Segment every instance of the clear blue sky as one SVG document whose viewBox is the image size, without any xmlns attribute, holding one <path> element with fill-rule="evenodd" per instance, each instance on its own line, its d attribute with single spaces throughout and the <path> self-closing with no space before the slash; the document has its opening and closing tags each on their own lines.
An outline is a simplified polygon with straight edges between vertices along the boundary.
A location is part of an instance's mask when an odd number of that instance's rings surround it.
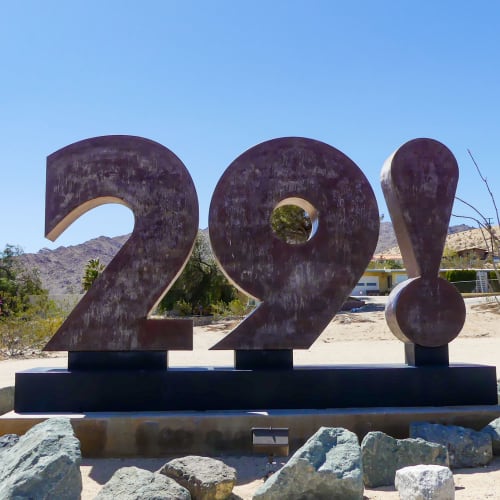
<svg viewBox="0 0 500 500">
<path fill-rule="evenodd" d="M 388 215 L 379 185 L 379 173 L 384 160 L 401 144 L 416 137 L 432 137 L 444 143 L 455 153 L 462 171 L 457 194 L 476 204 L 488 216 L 494 217 L 493 209 L 465 151 L 470 148 L 494 188 L 500 185 L 499 153 L 500 149 L 500 3 L 493 1 L 322 1 L 129 1 L 125 0 L 25 1 L 1 2 L 0 27 L 1 66 L 0 81 L 0 249 L 7 243 L 18 244 L 28 252 L 80 243 L 101 235 L 115 236 L 132 231 L 133 217 L 125 207 L 108 205 L 94 210 L 77 221 L 53 243 L 44 238 L 45 163 L 47 155 L 77 140 L 105 134 L 134 134 L 160 142 L 181 158 L 194 178 L 200 202 L 200 227 L 206 227 L 209 202 L 217 181 L 229 163 L 248 148 L 267 139 L 285 136 L 303 136 L 321 140 L 343 151 L 360 166 L 375 190 L 381 213 Z M 468 213 L 457 205 L 456 212 Z"/>
</svg>

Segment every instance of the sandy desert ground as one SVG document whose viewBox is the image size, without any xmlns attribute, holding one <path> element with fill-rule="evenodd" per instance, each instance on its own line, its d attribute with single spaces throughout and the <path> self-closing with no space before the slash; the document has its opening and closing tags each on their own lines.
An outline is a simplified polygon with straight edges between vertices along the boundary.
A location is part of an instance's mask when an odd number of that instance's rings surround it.
<svg viewBox="0 0 500 500">
<path fill-rule="evenodd" d="M 454 471 L 454 478 L 457 500 L 467 500 L 500 499 L 500 457 L 497 458 L 487 466 L 479 469 L 459 469 Z M 168 459 L 163 458 L 159 459 L 104 459 L 96 460 L 84 459 L 81 467 L 84 486 L 82 500 L 92 500 L 102 487 L 118 468 L 132 465 L 152 471 L 158 470 Z M 237 483 L 233 491 L 232 500 L 251 499 L 254 492 L 263 482 L 263 477 L 266 472 L 266 460 L 261 457 L 257 458 L 248 456 L 238 457 L 225 456 L 217 458 L 237 470 L 238 478 Z M 364 494 L 365 500 L 395 500 L 400 497 L 394 487 L 382 487 L 374 489 L 365 489 Z"/>
<path fill-rule="evenodd" d="M 404 358 L 403 344 L 392 335 L 384 319 L 384 298 L 370 298 L 367 306 L 362 311 L 339 313 L 310 349 L 294 353 L 295 364 L 329 364 L 402 363 Z M 461 362 L 488 364 L 496 365 L 500 375 L 500 310 L 491 299 L 468 299 L 466 323 L 459 337 L 450 344 L 450 363 Z M 169 353 L 170 364 L 179 366 L 202 365 L 231 365 L 233 353 L 224 351 L 215 352 L 207 350 L 234 326 L 234 322 L 224 321 L 207 326 L 195 328 L 195 347 L 193 352 Z M 457 500 L 500 499 L 500 456 L 487 467 L 476 469 L 454 470 Z M 82 469 L 84 484 L 82 499 L 92 499 L 115 470 L 123 466 L 134 465 L 153 471 L 159 469 L 169 458 L 156 459 L 84 459 Z M 238 473 L 238 483 L 234 490 L 234 498 L 249 499 L 260 484 L 266 471 L 266 460 L 261 457 L 245 456 L 225 456 L 220 458 L 227 464 L 236 468 Z M 7 360 L 0 363 L 0 385 L 9 385 L 15 371 L 23 368 L 24 361 Z M 397 491 L 388 487 L 365 490 L 365 499 L 379 500 L 399 498 Z M 64 357 L 37 360 L 45 365 L 64 366 L 66 361 Z"/>
</svg>

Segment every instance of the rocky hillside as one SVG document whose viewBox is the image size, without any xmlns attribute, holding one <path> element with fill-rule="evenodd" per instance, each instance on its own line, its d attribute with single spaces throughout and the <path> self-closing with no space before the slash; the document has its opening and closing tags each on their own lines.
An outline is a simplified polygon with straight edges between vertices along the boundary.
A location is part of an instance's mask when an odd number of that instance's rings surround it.
<svg viewBox="0 0 500 500">
<path fill-rule="evenodd" d="M 32 268 L 38 268 L 44 286 L 52 294 L 74 294 L 83 292 L 81 282 L 86 264 L 91 258 L 99 258 L 101 262 L 107 265 L 125 242 L 129 235 L 111 238 L 103 236 L 88 241 L 82 244 L 66 247 L 62 246 L 54 250 L 43 249 L 33 254 L 26 254 L 21 257 L 25 266 Z M 395 253 L 399 251 L 391 222 L 382 222 L 376 253 L 391 252 L 395 249 Z M 463 231 L 453 235 L 453 237 L 467 239 L 468 237 Z M 208 237 L 208 230 L 202 230 L 204 237 Z M 451 233 L 454 228 L 450 228 Z"/>
<path fill-rule="evenodd" d="M 489 240 L 489 236 L 486 232 L 479 229 L 471 229 L 469 230 L 456 233 L 449 235 L 447 239 L 447 246 L 454 250 L 461 250 L 465 248 L 477 247 L 480 248 L 488 248 L 485 239 Z M 500 234 L 499 226 L 497 226 L 492 228 L 497 236 Z"/>
<path fill-rule="evenodd" d="M 380 226 L 379 237 L 376 249 L 374 254 L 378 254 L 384 252 L 388 249 L 397 246 L 397 242 L 393 227 L 391 222 L 381 222 Z"/>
<path fill-rule="evenodd" d="M 485 237 L 488 237 L 487 233 L 478 229 L 471 228 L 470 226 L 465 226 L 468 230 L 456 231 L 452 231 L 451 227 L 446 240 L 446 245 L 449 249 L 457 251 L 474 247 L 486 249 Z M 393 255 L 400 255 L 399 247 L 397 245 L 387 250 L 387 253 Z M 496 225 L 493 229 L 496 235 L 500 235 L 500 227 Z"/>
<path fill-rule="evenodd" d="M 374 253 L 377 254 L 387 253 L 388 255 L 399 254 L 399 249 L 395 233 L 391 222 L 381 222 L 378 243 Z M 448 238 L 455 238 L 450 235 L 459 235 L 467 233 L 473 228 L 465 224 L 449 226 L 449 234 Z M 461 235 L 456 237 L 460 239 Z"/>
<path fill-rule="evenodd" d="M 111 238 L 103 236 L 88 241 L 82 244 L 66 247 L 62 246 L 54 250 L 43 249 L 34 254 L 24 254 L 21 258 L 24 266 L 32 268 L 38 268 L 43 285 L 52 294 L 77 294 L 82 292 L 82 286 L 81 282 L 87 262 L 93 258 L 98 258 L 103 264 L 107 265 L 125 242 L 129 235 Z"/>
</svg>

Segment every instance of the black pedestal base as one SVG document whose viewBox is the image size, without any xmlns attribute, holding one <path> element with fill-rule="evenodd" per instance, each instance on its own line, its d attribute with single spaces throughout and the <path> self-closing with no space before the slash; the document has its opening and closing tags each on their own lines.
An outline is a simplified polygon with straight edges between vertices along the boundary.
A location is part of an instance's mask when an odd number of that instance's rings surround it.
<svg viewBox="0 0 500 500">
<path fill-rule="evenodd" d="M 289 350 L 238 350 L 234 351 L 234 365 L 235 369 L 240 370 L 293 370 L 293 350 Z"/>
<path fill-rule="evenodd" d="M 448 344 L 443 346 L 430 348 L 411 343 L 404 343 L 405 351 L 405 362 L 411 366 L 425 366 L 434 365 L 449 366 L 449 353 Z"/>
<path fill-rule="evenodd" d="M 103 352 L 97 351 L 93 352 L 87 351 L 68 351 L 68 369 L 71 371 L 105 371 L 128 370 L 163 370 L 167 369 L 168 363 L 168 353 L 165 351 L 119 351 Z"/>
<path fill-rule="evenodd" d="M 131 369 L 93 370 L 36 369 L 16 373 L 15 411 L 44 413 L 65 412 L 168 411 L 280 409 L 305 409 L 387 407 L 497 405 L 496 367 L 473 365 L 430 366 L 415 367 L 403 365 L 296 367 L 290 370 L 184 369 L 144 370 Z"/>
</svg>

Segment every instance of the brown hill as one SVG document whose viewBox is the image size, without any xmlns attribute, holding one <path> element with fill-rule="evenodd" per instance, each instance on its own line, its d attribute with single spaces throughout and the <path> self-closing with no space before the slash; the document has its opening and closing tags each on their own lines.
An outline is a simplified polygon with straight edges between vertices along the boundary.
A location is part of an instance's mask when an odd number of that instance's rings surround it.
<svg viewBox="0 0 500 500">
<path fill-rule="evenodd" d="M 61 246 L 54 250 L 43 249 L 36 253 L 22 255 L 21 259 L 24 266 L 31 268 L 38 268 L 43 285 L 51 294 L 75 294 L 82 293 L 82 279 L 85 267 L 89 260 L 97 257 L 103 264 L 107 265 L 125 242 L 129 235 L 111 238 L 103 236 L 90 240 L 82 244 L 67 247 Z"/>
<path fill-rule="evenodd" d="M 397 240 L 394 231 L 393 226 L 391 222 L 380 222 L 380 228 L 378 242 L 376 247 L 375 254 L 383 253 L 388 249 L 397 246 Z"/>
<path fill-rule="evenodd" d="M 456 232 L 450 232 L 447 237 L 445 246 L 450 249 L 456 251 L 472 248 L 477 248 L 486 249 L 491 248 L 491 245 L 485 241 L 485 238 L 490 239 L 485 230 L 471 228 L 468 226 L 464 226 L 470 228 L 467 230 Z M 393 255 L 401 255 L 397 245 L 387 250 L 387 253 Z M 494 226 L 493 229 L 496 235 L 500 235 L 500 226 Z"/>
</svg>

